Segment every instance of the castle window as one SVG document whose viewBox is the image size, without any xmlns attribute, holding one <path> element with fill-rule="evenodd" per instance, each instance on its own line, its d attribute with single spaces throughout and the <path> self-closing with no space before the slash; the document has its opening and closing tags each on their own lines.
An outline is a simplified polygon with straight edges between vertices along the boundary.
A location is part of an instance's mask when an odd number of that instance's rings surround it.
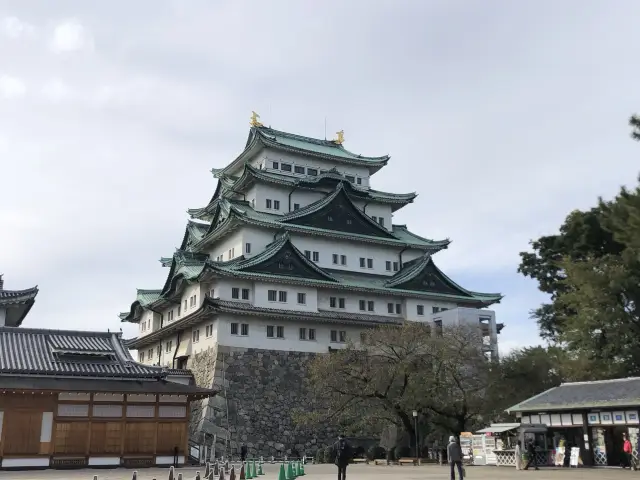
<svg viewBox="0 0 640 480">
<path fill-rule="evenodd" d="M 340 331 L 339 334 L 339 341 L 342 343 L 346 342 L 346 331 Z"/>
<path fill-rule="evenodd" d="M 330 308 L 336 308 L 337 302 L 337 298 L 335 297 L 330 297 Z"/>
<path fill-rule="evenodd" d="M 417 305 L 417 315 L 422 316 L 424 315 L 424 305 Z"/>
<path fill-rule="evenodd" d="M 355 178 L 354 176 L 346 175 L 345 177 L 349 182 L 353 183 L 355 182 Z"/>
<path fill-rule="evenodd" d="M 319 252 L 315 251 L 313 253 L 313 261 L 315 262 L 319 262 Z"/>
<path fill-rule="evenodd" d="M 338 264 L 339 256 L 338 254 L 333 254 L 332 256 L 332 260 L 333 264 Z"/>
<path fill-rule="evenodd" d="M 273 203 L 274 207 L 272 207 L 276 210 L 279 210 L 280 208 L 280 201 L 278 200 L 274 200 Z"/>
<path fill-rule="evenodd" d="M 345 302 L 346 304 L 345 298 L 339 298 L 338 301 L 338 305 L 340 309 L 344 309 L 345 307 Z"/>
<path fill-rule="evenodd" d="M 345 266 L 347 263 L 347 259 L 346 255 L 341 255 L 340 258 L 341 265 Z"/>
<path fill-rule="evenodd" d="M 248 254 L 252 253 L 251 252 L 251 243 L 246 243 L 245 246 L 245 252 Z"/>
<path fill-rule="evenodd" d="M 379 222 L 380 226 L 384 226 L 384 217 L 379 217 Z"/>
<path fill-rule="evenodd" d="M 279 169 L 279 163 L 277 162 L 273 162 L 272 165 L 274 169 Z"/>
<path fill-rule="evenodd" d="M 300 291 L 297 295 L 297 303 L 303 305 L 307 304 L 306 303 L 306 293 L 301 293 Z"/>
<path fill-rule="evenodd" d="M 266 207 L 267 209 L 271 209 L 272 207 L 272 200 L 270 199 L 266 199 Z"/>
<path fill-rule="evenodd" d="M 366 262 L 365 264 L 366 260 L 364 257 L 360 257 L 359 262 L 360 264 L 360 268 L 365 268 Z"/>
<path fill-rule="evenodd" d="M 398 303 L 396 304 L 395 305 L 395 313 L 397 314 L 401 314 L 402 312 L 402 305 Z"/>
<path fill-rule="evenodd" d="M 352 220 L 351 218 L 347 218 L 346 221 L 347 224 L 350 225 L 352 224 Z"/>
<path fill-rule="evenodd" d="M 365 311 L 366 309 L 366 301 L 364 300 L 359 300 L 359 310 L 361 311 Z"/>
<path fill-rule="evenodd" d="M 393 262 L 393 271 L 396 272 L 399 270 L 399 263 L 397 262 Z"/>
<path fill-rule="evenodd" d="M 291 172 L 292 170 L 292 166 L 291 164 L 281 163 L 280 168 L 280 170 L 288 172 Z"/>
<path fill-rule="evenodd" d="M 276 329 L 276 334 L 277 338 L 284 338 L 284 327 L 282 326 L 277 326 Z"/>
<path fill-rule="evenodd" d="M 391 271 L 391 261 L 386 261 L 385 267 L 387 271 Z"/>
<path fill-rule="evenodd" d="M 192 331 L 192 339 L 194 343 L 197 343 L 199 340 L 199 334 L 200 330 L 199 329 Z"/>
<path fill-rule="evenodd" d="M 388 313 L 393 314 L 394 312 L 394 304 L 392 303 L 388 303 Z"/>
<path fill-rule="evenodd" d="M 294 172 L 298 174 L 304 174 L 305 172 L 305 168 L 301 166 L 295 166 L 294 168 Z"/>
<path fill-rule="evenodd" d="M 300 204 L 296 203 L 294 203 L 293 208 L 294 212 L 295 210 L 299 210 L 300 208 Z"/>
<path fill-rule="evenodd" d="M 248 336 L 249 334 L 249 324 L 244 323 L 242 324 L 241 325 L 241 335 L 244 336 Z"/>
<path fill-rule="evenodd" d="M 318 174 L 318 170 L 313 168 L 307 168 L 307 174 L 313 176 L 317 176 Z"/>
<path fill-rule="evenodd" d="M 373 267 L 373 259 L 369 258 L 367 260 L 367 268 L 372 269 Z"/>
<path fill-rule="evenodd" d="M 153 357 L 153 348 L 150 348 L 147 353 L 147 356 L 150 361 Z"/>
<path fill-rule="evenodd" d="M 286 303 L 287 301 L 287 292 L 285 291 L 279 291 L 278 294 L 278 301 L 282 303 Z"/>
<path fill-rule="evenodd" d="M 327 215 L 327 220 L 329 221 L 333 221 L 333 218 L 330 214 L 328 217 Z"/>
<path fill-rule="evenodd" d="M 371 217 L 375 223 L 376 221 L 377 223 L 377 216 L 373 216 Z"/>
<path fill-rule="evenodd" d="M 338 334 L 336 330 L 331 330 L 330 335 L 330 341 L 333 342 L 337 342 Z"/>
<path fill-rule="evenodd" d="M 242 299 L 245 300 L 249 300 L 250 296 L 250 290 L 245 288 L 246 289 L 242 289 Z"/>
<path fill-rule="evenodd" d="M 140 362 L 144 362 L 145 360 L 145 354 L 144 352 L 140 352 L 139 356 L 139 360 Z"/>
<path fill-rule="evenodd" d="M 374 301 L 368 301 L 367 303 L 367 307 L 368 311 L 373 312 L 374 310 Z"/>
<path fill-rule="evenodd" d="M 239 299 L 239 291 L 240 289 L 236 287 L 233 287 L 232 290 L 232 298 L 235 299 Z"/>
<path fill-rule="evenodd" d="M 307 250 L 304 251 L 304 256 L 308 259 L 310 260 L 311 258 L 311 251 Z"/>
<path fill-rule="evenodd" d="M 310 328 L 308 331 L 308 340 L 313 341 L 317 340 L 316 339 L 316 330 Z"/>
<path fill-rule="evenodd" d="M 268 325 L 266 328 L 266 334 L 267 338 L 273 338 L 274 336 L 274 326 Z"/>
<path fill-rule="evenodd" d="M 213 334 L 213 324 L 212 324 L 205 326 L 205 333 L 207 338 L 211 337 Z"/>
<path fill-rule="evenodd" d="M 167 317 L 167 321 L 169 322 L 173 321 L 174 311 L 172 310 L 168 312 Z M 186 303 L 186 300 L 185 301 Z"/>
<path fill-rule="evenodd" d="M 359 185 L 363 184 L 362 183 L 362 179 L 361 178 L 357 178 L 357 182 L 355 182 Z"/>
<path fill-rule="evenodd" d="M 231 335 L 238 335 L 239 326 L 238 323 L 231 323 L 230 326 Z"/>
<path fill-rule="evenodd" d="M 302 340 L 307 340 L 307 329 L 303 327 L 301 328 L 299 328 L 299 339 Z"/>
<path fill-rule="evenodd" d="M 172 340 L 171 340 L 166 343 L 165 353 L 170 353 L 172 350 Z"/>
<path fill-rule="evenodd" d="M 277 301 L 277 291 L 275 290 L 268 290 L 268 301 L 274 302 Z"/>
</svg>

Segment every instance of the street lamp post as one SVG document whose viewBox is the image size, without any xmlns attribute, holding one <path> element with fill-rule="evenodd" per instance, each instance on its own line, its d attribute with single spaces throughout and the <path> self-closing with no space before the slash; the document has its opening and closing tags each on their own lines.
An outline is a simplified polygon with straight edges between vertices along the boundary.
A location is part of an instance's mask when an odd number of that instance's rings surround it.
<svg viewBox="0 0 640 480">
<path fill-rule="evenodd" d="M 417 422 L 418 412 L 414 410 L 413 412 L 414 422 L 415 441 L 415 445 L 416 461 L 417 461 L 419 457 L 418 436 L 418 431 Z"/>
</svg>

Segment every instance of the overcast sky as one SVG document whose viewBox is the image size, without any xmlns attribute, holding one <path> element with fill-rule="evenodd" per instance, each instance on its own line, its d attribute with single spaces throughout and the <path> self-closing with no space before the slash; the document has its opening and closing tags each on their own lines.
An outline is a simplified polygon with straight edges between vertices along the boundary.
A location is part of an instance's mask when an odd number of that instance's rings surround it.
<svg viewBox="0 0 640 480">
<path fill-rule="evenodd" d="M 449 250 L 437 254 L 436 261 L 455 281 L 472 290 L 504 293 L 503 303 L 495 308 L 500 321 L 507 324 L 501 336 L 503 349 L 540 342 L 528 312 L 544 299 L 532 281 L 518 275 L 519 252 L 528 248 L 528 240 L 554 232 L 571 209 L 592 207 L 598 195 L 613 196 L 620 185 L 635 183 L 640 146 L 629 139 L 628 116 L 640 108 L 638 51 L 640 4 L 637 0 L 492 1 L 434 0 L 268 1 L 146 0 L 108 2 L 0 0 L 0 273 L 5 273 L 5 288 L 19 289 L 38 284 L 41 292 L 24 326 L 100 330 L 121 328 L 117 314 L 130 306 L 137 288 L 160 288 L 167 273 L 156 260 L 171 254 L 181 241 L 189 208 L 205 206 L 216 186 L 209 169 L 223 166 L 241 152 L 248 133 L 251 109 L 260 113 L 263 123 L 279 129 L 323 138 L 325 117 L 329 134 L 344 128 L 347 149 L 367 155 L 391 154 L 390 164 L 373 178 L 373 188 L 394 192 L 420 192 L 416 202 L 398 213 L 393 220 L 426 237 L 453 239 Z M 137 330 L 125 324 L 127 336 Z"/>
</svg>

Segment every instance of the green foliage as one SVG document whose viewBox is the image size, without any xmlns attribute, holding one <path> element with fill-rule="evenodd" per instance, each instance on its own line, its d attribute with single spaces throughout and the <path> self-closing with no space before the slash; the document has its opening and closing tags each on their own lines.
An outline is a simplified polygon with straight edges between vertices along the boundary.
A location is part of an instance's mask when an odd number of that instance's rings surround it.
<svg viewBox="0 0 640 480">
<path fill-rule="evenodd" d="M 334 454 L 334 450 L 332 446 L 327 446 L 324 450 L 323 463 L 334 463 L 335 459 Z"/>
<path fill-rule="evenodd" d="M 629 123 L 633 130 L 632 131 L 631 135 L 634 140 L 639 140 L 640 142 L 640 116 L 634 115 L 630 118 Z"/>
<path fill-rule="evenodd" d="M 600 206 L 585 212 L 575 210 L 569 214 L 561 226 L 558 234 L 545 236 L 530 242 L 533 252 L 520 252 L 521 261 L 518 272 L 538 281 L 539 290 L 551 296 L 551 303 L 543 305 L 532 312 L 532 317 L 538 321 L 541 337 L 558 342 L 563 330 L 563 321 L 575 313 L 568 305 L 557 301 L 567 290 L 567 286 L 564 282 L 566 276 L 564 260 L 579 261 L 588 258 L 620 253 L 623 247 L 602 224 L 603 214 Z"/>
<path fill-rule="evenodd" d="M 324 450 L 320 448 L 318 448 L 315 453 L 314 459 L 316 464 L 320 464 L 324 463 Z"/>
</svg>

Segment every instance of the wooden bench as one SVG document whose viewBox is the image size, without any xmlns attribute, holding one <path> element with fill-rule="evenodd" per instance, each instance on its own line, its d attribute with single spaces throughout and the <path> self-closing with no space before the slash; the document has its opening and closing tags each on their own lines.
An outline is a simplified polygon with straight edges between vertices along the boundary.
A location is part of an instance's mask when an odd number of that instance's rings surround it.
<svg viewBox="0 0 640 480">
<path fill-rule="evenodd" d="M 369 460 L 365 458 L 356 458 L 351 461 L 355 464 L 363 464 L 361 463 L 368 464 L 369 462 Z"/>
<path fill-rule="evenodd" d="M 410 464 L 411 465 L 416 465 L 417 463 L 415 458 L 401 458 L 396 462 L 400 465 Z"/>
</svg>

